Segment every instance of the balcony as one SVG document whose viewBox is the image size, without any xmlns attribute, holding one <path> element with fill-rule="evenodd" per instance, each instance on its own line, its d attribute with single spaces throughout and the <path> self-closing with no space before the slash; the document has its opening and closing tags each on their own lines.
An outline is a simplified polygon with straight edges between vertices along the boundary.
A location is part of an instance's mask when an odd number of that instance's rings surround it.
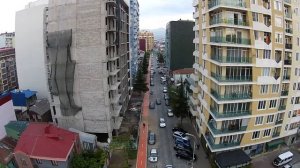
<svg viewBox="0 0 300 168">
<path fill-rule="evenodd" d="M 197 7 L 199 4 L 199 0 L 193 0 L 193 7 Z"/>
<path fill-rule="evenodd" d="M 247 99 L 251 99 L 252 95 L 249 93 L 234 93 L 222 95 L 218 93 L 220 92 L 214 91 L 216 90 L 211 89 L 211 93 L 216 99 L 220 101 L 225 100 L 238 100 Z"/>
<path fill-rule="evenodd" d="M 283 75 L 283 80 L 290 80 L 290 76 L 289 75 L 285 75 L 284 77 Z"/>
<path fill-rule="evenodd" d="M 217 19 L 213 18 L 212 20 L 211 18 L 210 25 L 221 24 L 233 25 L 242 26 L 249 26 L 249 25 L 246 21 L 238 19 L 232 19 L 234 18 L 230 19 L 229 18 L 223 19 Z"/>
<path fill-rule="evenodd" d="M 283 123 L 283 120 L 277 120 L 276 122 L 275 120 L 275 125 L 278 125 Z"/>
<path fill-rule="evenodd" d="M 292 44 L 285 44 L 285 48 L 288 49 L 292 49 Z"/>
<path fill-rule="evenodd" d="M 291 34 L 293 33 L 293 29 L 291 28 L 287 28 L 289 29 L 285 29 L 285 32 Z"/>
<path fill-rule="evenodd" d="M 219 43 L 235 44 L 250 45 L 250 40 L 245 38 L 236 38 L 236 36 L 231 36 L 233 37 L 229 36 L 228 37 L 214 36 L 216 37 L 211 37 L 210 40 L 210 42 Z"/>
<path fill-rule="evenodd" d="M 241 126 L 241 127 L 237 125 L 229 125 L 228 128 L 219 129 L 215 128 L 213 122 L 209 122 L 208 125 L 211 131 L 215 134 L 223 134 L 230 133 L 239 132 L 246 131 L 247 127 L 248 126 Z"/>
<path fill-rule="evenodd" d="M 210 110 L 216 117 L 217 118 L 224 118 L 235 117 L 239 117 L 244 116 L 251 115 L 251 111 L 249 110 L 237 110 L 230 112 L 227 111 L 223 113 L 217 112 L 219 111 L 215 108 L 211 106 L 210 105 Z"/>
<path fill-rule="evenodd" d="M 236 0 L 229 0 L 231 1 L 225 0 L 212 0 L 208 5 L 208 7 L 209 9 L 214 7 L 217 6 L 224 6 L 235 7 L 242 8 L 246 8 L 246 3 L 244 1 Z"/>
<path fill-rule="evenodd" d="M 240 56 L 231 57 L 233 56 L 212 56 L 211 59 L 216 61 L 220 63 L 244 63 L 251 64 L 252 62 L 251 58 L 248 56 L 244 57 Z"/>
<path fill-rule="evenodd" d="M 292 64 L 292 60 L 290 59 L 286 60 L 284 60 L 284 65 L 291 65 Z"/>
<path fill-rule="evenodd" d="M 222 76 L 217 74 L 213 72 L 211 72 L 211 77 L 212 77 L 216 80 L 220 82 L 251 82 L 252 80 L 252 76 Z"/>
<path fill-rule="evenodd" d="M 291 4 L 291 0 L 284 0 L 285 3 L 287 3 Z"/>
<path fill-rule="evenodd" d="M 208 135 L 205 136 L 207 143 L 208 141 L 209 146 L 214 150 L 225 148 L 233 147 L 241 145 L 240 144 L 240 142 L 231 142 L 219 144 L 215 144 L 215 142 L 214 142 L 212 137 Z"/>
<path fill-rule="evenodd" d="M 289 92 L 287 91 L 281 91 L 281 96 L 287 96 Z"/>
<path fill-rule="evenodd" d="M 278 108 L 279 111 L 285 110 L 286 109 L 286 105 L 280 105 Z"/>
<path fill-rule="evenodd" d="M 290 13 L 285 13 L 285 18 L 290 19 L 292 19 L 292 14 Z"/>
<path fill-rule="evenodd" d="M 275 132 L 277 133 L 273 133 L 272 138 L 275 138 L 280 136 L 280 132 Z"/>
</svg>

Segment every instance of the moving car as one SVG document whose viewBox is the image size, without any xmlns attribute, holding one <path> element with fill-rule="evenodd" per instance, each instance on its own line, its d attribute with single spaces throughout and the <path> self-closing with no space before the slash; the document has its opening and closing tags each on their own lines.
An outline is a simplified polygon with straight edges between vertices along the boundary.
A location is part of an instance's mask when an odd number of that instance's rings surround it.
<svg viewBox="0 0 300 168">
<path fill-rule="evenodd" d="M 155 103 L 154 102 L 150 102 L 149 105 L 149 109 L 155 109 Z"/>
<path fill-rule="evenodd" d="M 172 128 L 173 133 L 174 132 L 178 131 L 183 133 L 187 133 L 188 132 L 183 129 L 184 128 L 177 127 L 173 127 L 175 128 Z"/>
<path fill-rule="evenodd" d="M 149 132 L 148 143 L 148 144 L 152 145 L 155 144 L 156 140 L 156 136 L 154 132 Z"/>
<path fill-rule="evenodd" d="M 161 104 L 161 99 L 157 98 L 156 100 L 156 104 L 159 105 Z"/>
<path fill-rule="evenodd" d="M 151 162 L 157 162 L 158 160 L 158 156 L 157 149 L 153 148 L 154 149 L 151 149 L 149 158 L 147 159 Z"/>
<path fill-rule="evenodd" d="M 175 139 L 178 138 L 185 139 L 189 139 L 189 137 L 185 135 L 185 133 L 177 131 L 176 130 L 173 134 L 173 138 Z"/>
<path fill-rule="evenodd" d="M 172 111 L 172 109 L 168 108 L 167 110 L 167 114 L 169 117 L 173 117 L 174 115 Z"/>
<path fill-rule="evenodd" d="M 193 155 L 195 156 L 193 156 L 187 152 L 183 151 L 177 151 L 176 153 L 176 157 L 191 161 L 193 160 L 193 161 L 197 160 L 197 158 L 196 154 Z"/>
<path fill-rule="evenodd" d="M 166 127 L 165 119 L 164 118 L 160 118 L 160 127 L 162 128 Z"/>
</svg>

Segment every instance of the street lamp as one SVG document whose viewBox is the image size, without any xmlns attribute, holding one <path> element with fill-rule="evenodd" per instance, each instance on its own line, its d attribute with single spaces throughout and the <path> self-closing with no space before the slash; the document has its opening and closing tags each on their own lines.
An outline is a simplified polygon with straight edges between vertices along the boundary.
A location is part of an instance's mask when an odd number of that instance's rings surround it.
<svg viewBox="0 0 300 168">
<path fill-rule="evenodd" d="M 195 147 L 196 137 L 194 135 L 187 133 L 185 133 L 185 134 L 194 138 L 193 150 L 192 159 L 192 167 L 190 168 L 193 168 L 194 159 L 195 151 Z"/>
</svg>

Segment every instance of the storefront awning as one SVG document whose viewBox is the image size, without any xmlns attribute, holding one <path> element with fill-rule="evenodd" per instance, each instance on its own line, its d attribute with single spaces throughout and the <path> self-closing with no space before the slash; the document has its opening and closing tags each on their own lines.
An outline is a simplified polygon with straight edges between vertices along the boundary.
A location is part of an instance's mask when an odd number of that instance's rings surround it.
<svg viewBox="0 0 300 168">
<path fill-rule="evenodd" d="M 238 150 L 230 151 L 221 153 L 216 156 L 216 160 L 215 160 L 219 168 L 223 168 L 234 167 L 245 166 L 249 164 L 250 164 L 251 159 L 243 150 L 239 149 Z"/>
<path fill-rule="evenodd" d="M 277 139 L 279 140 L 275 140 L 267 143 L 267 147 L 270 148 L 276 148 L 277 146 L 282 144 L 285 143 L 283 139 Z"/>
</svg>

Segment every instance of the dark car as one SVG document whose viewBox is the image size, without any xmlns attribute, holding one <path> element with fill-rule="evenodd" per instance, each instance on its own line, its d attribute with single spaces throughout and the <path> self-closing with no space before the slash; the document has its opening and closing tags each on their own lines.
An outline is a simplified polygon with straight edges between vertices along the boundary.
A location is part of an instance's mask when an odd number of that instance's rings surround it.
<svg viewBox="0 0 300 168">
<path fill-rule="evenodd" d="M 156 136 L 155 133 L 151 132 L 149 132 L 148 144 L 149 143 L 151 145 L 155 144 L 156 140 Z"/>
<path fill-rule="evenodd" d="M 178 131 L 183 133 L 187 133 L 188 132 L 183 129 L 184 128 L 177 127 L 173 127 L 172 130 L 174 132 Z"/>
<path fill-rule="evenodd" d="M 149 109 L 155 109 L 155 103 L 154 102 L 150 102 L 149 105 Z"/>
<path fill-rule="evenodd" d="M 161 104 L 161 99 L 157 98 L 156 100 L 156 104 L 159 105 Z"/>
<path fill-rule="evenodd" d="M 171 105 L 169 103 L 169 100 L 165 100 L 165 105 L 167 106 Z"/>
<path fill-rule="evenodd" d="M 185 151 L 191 154 L 193 153 L 193 149 L 191 147 L 187 147 L 183 145 L 179 144 L 177 144 L 174 146 L 174 150 L 177 151 Z"/>
<path fill-rule="evenodd" d="M 189 153 L 184 151 L 177 151 L 176 153 L 176 157 L 179 158 L 180 158 L 191 161 L 193 160 L 193 161 L 197 160 L 197 157 L 195 153 L 193 158 L 192 154 Z"/>
</svg>

